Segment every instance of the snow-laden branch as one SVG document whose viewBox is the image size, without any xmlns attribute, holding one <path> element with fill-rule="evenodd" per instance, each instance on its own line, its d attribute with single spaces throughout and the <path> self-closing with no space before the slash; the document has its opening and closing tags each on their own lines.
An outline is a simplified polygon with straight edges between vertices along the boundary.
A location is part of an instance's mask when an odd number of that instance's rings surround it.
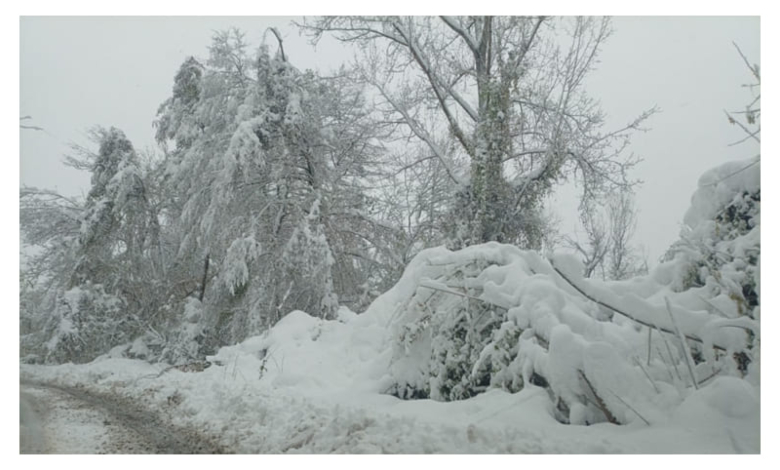
<svg viewBox="0 0 780 470">
<path fill-rule="evenodd" d="M 615 302 L 611 302 L 602 298 L 607 294 L 603 290 L 597 294 L 587 291 L 586 287 L 577 284 L 554 264 L 551 259 L 550 264 L 555 272 L 567 283 L 583 296 L 601 306 L 606 308 L 648 328 L 652 328 L 671 335 L 678 336 L 673 325 L 669 326 L 659 320 L 664 317 L 657 311 L 658 309 L 642 302 L 637 298 L 633 299 L 640 308 L 630 313 L 624 308 L 617 306 Z M 710 343 L 689 330 L 705 331 L 709 318 L 704 318 L 689 311 L 676 308 L 678 314 L 685 313 L 685 323 L 680 327 L 680 331 L 686 339 L 702 344 Z M 722 351 L 728 351 L 734 349 L 712 342 L 712 348 Z M 698 328 L 690 328 L 694 323 Z"/>
</svg>

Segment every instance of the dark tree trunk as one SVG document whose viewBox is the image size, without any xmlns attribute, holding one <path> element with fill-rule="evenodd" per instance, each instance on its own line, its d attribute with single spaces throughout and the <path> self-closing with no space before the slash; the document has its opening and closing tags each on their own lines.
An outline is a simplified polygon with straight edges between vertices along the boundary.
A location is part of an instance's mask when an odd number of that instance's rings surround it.
<svg viewBox="0 0 780 470">
<path fill-rule="evenodd" d="M 205 259 L 204 266 L 204 271 L 201 283 L 201 286 L 199 296 L 199 301 L 202 302 L 204 298 L 208 275 L 209 266 L 210 262 L 210 255 L 207 254 Z"/>
</svg>

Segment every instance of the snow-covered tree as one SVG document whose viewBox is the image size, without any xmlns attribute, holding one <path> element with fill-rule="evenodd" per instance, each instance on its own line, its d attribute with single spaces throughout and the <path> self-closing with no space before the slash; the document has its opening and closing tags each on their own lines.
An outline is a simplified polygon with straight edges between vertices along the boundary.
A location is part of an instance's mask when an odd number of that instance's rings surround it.
<svg viewBox="0 0 780 470">
<path fill-rule="evenodd" d="M 439 400 L 465 399 L 493 387 L 514 392 L 530 384 L 548 389 L 556 418 L 563 422 L 585 424 L 603 421 L 620 424 L 640 419 L 650 426 L 654 418 L 647 411 L 666 409 L 670 403 L 679 403 L 709 384 L 732 382 L 747 390 L 760 384 L 760 222 L 760 156 L 724 164 L 702 174 L 686 215 L 680 238 L 670 249 L 665 260 L 648 273 L 631 273 L 627 245 L 634 217 L 630 194 L 616 194 L 606 211 L 609 221 L 588 220 L 590 247 L 579 247 L 587 266 L 570 256 L 553 256 L 544 261 L 536 253 L 498 244 L 485 244 L 450 253 L 439 248 L 424 251 L 413 262 L 393 292 L 400 306 L 392 317 L 396 338 L 389 370 L 395 382 L 387 391 L 403 398 L 430 397 Z M 754 121 L 745 127 L 747 139 L 758 140 L 760 109 L 754 100 L 747 108 Z M 583 277 L 598 270 L 617 281 L 589 280 Z M 750 67 L 755 77 L 759 67 Z"/>
<path fill-rule="evenodd" d="M 540 210 L 544 197 L 556 183 L 574 174 L 581 180 L 585 198 L 593 198 L 608 186 L 628 186 L 625 172 L 635 161 L 620 155 L 630 131 L 637 128 L 647 113 L 618 131 L 602 131 L 603 115 L 595 102 L 583 93 L 583 80 L 596 63 L 596 55 L 610 31 L 607 19 L 581 18 L 560 21 L 542 17 L 327 17 L 305 22 L 303 28 L 317 41 L 324 33 L 334 33 L 338 39 L 358 45 L 364 54 L 357 66 L 364 80 L 374 86 L 381 104 L 378 111 L 384 126 L 425 144 L 426 152 L 419 161 L 437 158 L 460 188 L 451 217 L 457 218 L 454 246 L 493 240 L 540 247 L 543 230 Z M 455 162 L 466 158 L 469 168 L 465 175 Z M 569 46 L 560 45 L 561 37 L 569 38 Z"/>
<path fill-rule="evenodd" d="M 22 355 L 38 361 L 45 359 L 46 351 L 41 347 L 48 339 L 45 329 L 50 320 L 51 313 L 56 308 L 58 295 L 68 288 L 70 277 L 77 262 L 83 201 L 63 196 L 53 191 L 27 187 L 23 187 L 20 193 L 20 219 L 22 251 L 22 265 L 20 275 L 20 326 Z"/>
<path fill-rule="evenodd" d="M 647 262 L 641 258 L 636 247 L 632 245 L 632 238 L 636 230 L 637 218 L 632 192 L 622 191 L 608 198 L 608 213 L 610 224 L 609 238 L 610 250 L 607 265 L 607 278 L 615 280 L 624 280 L 642 274 L 647 274 Z"/>
<path fill-rule="evenodd" d="M 114 273 L 118 276 L 126 276 L 131 265 L 141 257 L 146 241 L 148 222 L 148 212 L 144 184 L 137 155 L 130 142 L 120 130 L 112 128 L 95 130 L 95 139 L 99 144 L 98 154 L 84 154 L 92 175 L 91 184 L 82 218 L 80 242 L 81 260 L 76 268 L 74 284 L 87 281 L 116 283 L 108 272 Z"/>
<path fill-rule="evenodd" d="M 161 118 L 156 122 L 156 140 L 164 145 L 169 138 L 176 138 L 175 144 L 177 148 L 186 148 L 198 134 L 199 128 L 195 115 L 195 107 L 201 96 L 201 80 L 203 73 L 203 66 L 193 57 L 188 57 L 180 67 L 174 79 L 173 95 L 161 105 L 158 114 Z"/>
<path fill-rule="evenodd" d="M 173 270 L 178 283 L 188 286 L 183 297 L 197 293 L 205 313 L 202 320 L 209 328 L 210 342 L 216 345 L 235 341 L 263 330 L 295 308 L 318 316 L 332 317 L 340 298 L 354 304 L 361 302 L 381 245 L 369 209 L 368 182 L 375 171 L 377 149 L 371 141 L 372 129 L 367 120 L 361 92 L 346 76 L 322 77 L 295 69 L 284 54 L 280 43 L 276 54 L 264 44 L 250 60 L 240 32 L 217 33 L 203 68 L 190 58 L 181 68 L 174 82 L 174 96 L 161 107 L 157 122 L 160 143 L 174 141 L 176 146 L 167 153 L 163 179 L 171 195 L 164 223 L 174 236 Z M 184 107 L 180 96 L 194 97 Z M 190 123 L 178 128 L 170 123 Z M 198 90 L 188 94 L 179 91 Z"/>
<path fill-rule="evenodd" d="M 41 353 L 58 360 L 89 360 L 120 342 L 129 339 L 143 331 L 155 310 L 153 271 L 159 264 L 152 249 L 156 243 L 158 233 L 156 215 L 148 200 L 144 172 L 133 146 L 120 130 L 98 128 L 91 134 L 98 147 L 97 153 L 80 147 L 80 157 L 69 157 L 66 163 L 92 173 L 90 189 L 84 202 L 69 199 L 52 192 L 26 188 L 22 190 L 21 218 L 23 239 L 40 250 L 28 259 L 27 278 L 34 291 L 41 293 L 32 308 L 38 319 L 39 330 L 45 339 Z"/>
</svg>

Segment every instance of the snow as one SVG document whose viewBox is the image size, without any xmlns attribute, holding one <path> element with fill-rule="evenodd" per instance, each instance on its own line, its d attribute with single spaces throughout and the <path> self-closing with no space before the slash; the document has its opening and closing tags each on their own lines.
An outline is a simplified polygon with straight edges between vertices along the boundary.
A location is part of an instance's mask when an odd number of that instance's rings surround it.
<svg viewBox="0 0 780 470">
<path fill-rule="evenodd" d="M 724 165 L 703 175 L 686 218 L 688 239 L 731 255 L 721 265 L 701 266 L 701 253 L 687 246 L 647 275 L 624 281 L 607 282 L 582 278 L 583 265 L 573 256 L 557 255 L 545 260 L 538 253 L 492 242 L 452 252 L 442 247 L 424 250 L 411 261 L 395 286 L 377 298 L 361 315 L 339 306 L 330 320 L 298 310 L 289 313 L 265 333 L 217 351 L 204 371 L 191 372 L 130 358 L 148 352 L 142 341 L 118 348 L 86 365 L 21 365 L 21 379 L 83 386 L 90 390 L 123 394 L 169 416 L 173 422 L 217 437 L 231 451 L 243 453 L 759 453 L 760 449 L 760 353 L 753 347 L 750 368 L 739 370 L 732 355 L 760 342 L 760 306 L 744 311 L 732 297 L 750 275 L 760 293 L 759 270 L 745 259 L 760 250 L 760 211 L 749 205 L 750 225 L 724 234 L 714 222 L 724 207 L 740 203 L 759 188 L 759 166 L 749 161 Z M 228 248 L 230 262 L 223 281 L 232 289 L 247 282 L 247 262 L 260 254 L 253 238 L 238 239 Z M 193 298 L 184 309 L 183 341 L 196 337 L 203 307 Z M 690 371 L 686 369 L 690 344 L 697 344 L 703 359 Z M 315 227 L 299 227 L 309 247 L 322 243 Z M 703 272 L 704 285 L 684 286 L 692 266 Z M 434 399 L 401 400 L 407 389 Z M 319 200 L 312 207 L 309 219 L 315 219 Z"/>
<path fill-rule="evenodd" d="M 146 402 L 149 407 L 170 411 L 171 405 L 178 408 L 173 416 L 175 424 L 188 425 L 219 436 L 222 443 L 241 453 L 431 453 L 713 453 L 758 451 L 758 402 L 754 392 L 740 380 L 723 378 L 687 398 L 677 409 L 647 426 L 638 421 L 626 426 L 602 424 L 587 427 L 561 425 L 550 416 L 548 396 L 542 388 L 531 386 L 514 395 L 495 389 L 468 400 L 446 403 L 427 400 L 404 401 L 372 391 L 365 376 L 355 368 L 343 370 L 313 355 L 304 360 L 303 349 L 313 354 L 312 344 L 319 342 L 338 357 L 337 335 L 312 341 L 309 335 L 319 320 L 306 318 L 302 312 L 289 321 L 282 336 L 297 338 L 297 346 L 289 348 L 290 357 L 279 354 L 278 365 L 269 366 L 269 374 L 260 377 L 261 360 L 252 354 L 263 342 L 256 337 L 233 348 L 230 364 L 214 365 L 200 373 L 184 373 L 173 369 L 157 377 L 164 367 L 126 359 L 103 359 L 84 366 L 23 366 L 22 375 L 67 384 L 82 384 L 101 391 L 113 390 Z M 183 399 L 179 405 L 172 405 L 168 398 L 178 393 Z M 353 379 L 343 387 L 336 385 L 343 379 Z M 305 375 L 319 368 L 320 375 L 312 377 Z M 342 347 L 341 359 L 351 352 Z"/>
<path fill-rule="evenodd" d="M 721 376 L 697 391 L 682 386 L 659 357 L 654 357 L 646 375 L 628 355 L 647 350 L 646 335 L 628 324 L 587 322 L 599 310 L 579 296 L 536 254 L 497 244 L 488 244 L 454 252 L 439 248 L 424 251 L 410 263 L 399 283 L 359 315 L 341 307 L 335 320 L 318 319 L 302 311 L 291 312 L 264 334 L 222 349 L 208 360 L 213 364 L 202 372 L 186 372 L 132 359 L 104 356 L 87 365 L 22 366 L 22 377 L 121 393 L 169 413 L 176 424 L 187 425 L 216 436 L 233 451 L 243 453 L 723 453 L 759 451 L 759 397 L 757 388 L 738 378 Z M 408 307 L 410 300 L 430 297 L 438 274 L 458 263 L 469 263 L 475 260 L 487 264 L 470 283 L 483 286 L 481 297 L 509 309 L 508 318 L 548 339 L 548 351 L 526 332 L 519 343 L 521 361 L 512 365 L 528 379 L 531 369 L 543 372 L 553 391 L 571 404 L 569 426 L 558 421 L 548 391 L 527 381 L 518 394 L 495 388 L 461 401 L 402 400 L 385 393 L 398 379 L 414 381 L 425 375 L 431 341 L 411 342 L 404 348 L 396 344 L 397 335 L 415 314 Z M 595 391 L 623 426 L 605 423 L 595 407 L 583 405 L 578 397 Z M 612 301 L 620 298 L 595 282 L 586 287 Z M 572 269 L 574 261 L 557 259 L 561 268 Z M 579 370 L 589 379 L 594 391 L 585 386 Z M 438 293 L 456 303 L 462 297 Z"/>
<path fill-rule="evenodd" d="M 81 454 L 92 454 L 103 453 L 108 440 L 108 434 L 105 423 L 107 419 L 106 415 L 97 410 L 71 406 L 73 401 L 58 397 L 52 392 L 37 388 L 26 387 L 20 399 L 21 413 L 21 428 L 25 436 L 22 442 L 22 451 L 26 453 Z M 44 410 L 36 409 L 32 403 L 48 403 Z"/>
<path fill-rule="evenodd" d="M 691 227 L 695 227 L 704 222 L 712 219 L 716 213 L 728 204 L 736 194 L 746 191 L 752 191 L 760 187 L 760 170 L 759 157 L 746 160 L 728 162 L 706 172 L 700 177 L 697 190 L 692 197 L 691 205 L 684 217 L 685 224 Z"/>
<path fill-rule="evenodd" d="M 244 286 L 249 280 L 249 268 L 247 264 L 252 262 L 260 256 L 261 252 L 260 244 L 251 236 L 237 239 L 232 242 L 227 251 L 224 263 L 225 267 L 224 271 L 220 276 L 221 280 L 228 289 L 233 296 L 236 290 Z"/>
</svg>

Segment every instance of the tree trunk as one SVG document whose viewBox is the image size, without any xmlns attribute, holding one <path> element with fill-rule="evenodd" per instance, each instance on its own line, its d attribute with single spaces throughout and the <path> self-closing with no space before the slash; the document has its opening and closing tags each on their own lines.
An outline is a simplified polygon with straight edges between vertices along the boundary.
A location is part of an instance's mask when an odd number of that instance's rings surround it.
<svg viewBox="0 0 780 470">
<path fill-rule="evenodd" d="M 210 260 L 210 256 L 211 255 L 207 254 L 205 259 L 204 266 L 204 271 L 201 283 L 201 286 L 199 296 L 199 301 L 203 303 L 207 281 Z"/>
<path fill-rule="evenodd" d="M 504 242 L 508 238 L 502 229 L 502 217 L 506 216 L 505 192 L 506 186 L 503 173 L 503 162 L 509 149 L 508 140 L 508 131 L 506 124 L 508 110 L 499 93 L 500 85 L 490 82 L 490 77 L 485 77 L 479 91 L 480 101 L 480 121 L 477 126 L 475 140 L 475 150 L 471 168 L 471 178 L 475 209 L 471 238 L 471 243 L 482 243 L 490 241 Z"/>
</svg>

